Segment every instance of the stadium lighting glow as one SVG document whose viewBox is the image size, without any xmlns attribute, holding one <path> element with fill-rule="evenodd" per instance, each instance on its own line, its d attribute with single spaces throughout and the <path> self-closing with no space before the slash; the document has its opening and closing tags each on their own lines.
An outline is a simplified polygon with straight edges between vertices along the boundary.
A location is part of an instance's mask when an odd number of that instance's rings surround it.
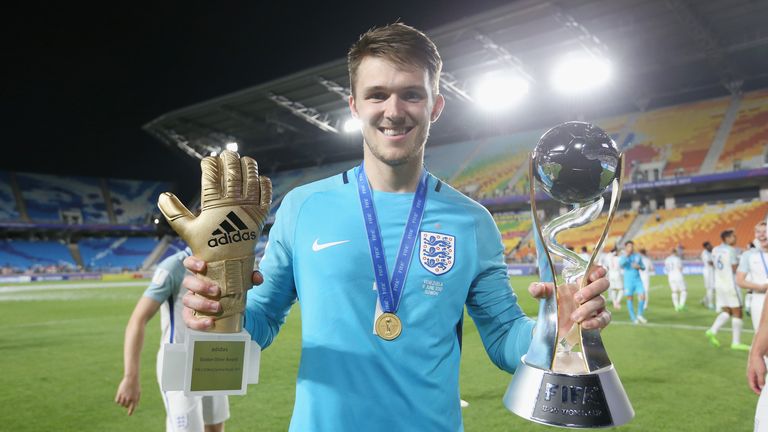
<svg viewBox="0 0 768 432">
<path fill-rule="evenodd" d="M 233 152 L 237 152 L 238 150 L 238 143 L 236 142 L 230 142 L 226 144 L 226 149 Z"/>
<path fill-rule="evenodd" d="M 348 133 L 352 133 L 361 130 L 361 122 L 359 119 L 355 118 L 348 118 L 344 123 L 343 128 L 344 132 Z"/>
<path fill-rule="evenodd" d="M 210 156 L 215 157 L 219 154 L 215 151 L 211 151 L 210 154 Z"/>
<path fill-rule="evenodd" d="M 158 225 L 160 221 L 159 220 L 158 218 L 154 218 L 154 221 L 153 221 L 155 225 Z"/>
<path fill-rule="evenodd" d="M 596 88 L 610 81 L 612 74 L 612 66 L 609 60 L 592 56 L 585 53 L 586 54 L 570 54 L 563 59 L 554 67 L 551 79 L 553 87 L 557 90 L 563 93 L 572 94 L 582 93 Z"/>
<path fill-rule="evenodd" d="M 527 94 L 529 89 L 529 82 L 521 77 L 506 75 L 493 74 L 485 77 L 480 80 L 475 87 L 473 93 L 476 102 L 481 108 L 489 110 L 505 109 L 514 106 L 524 98 Z"/>
</svg>

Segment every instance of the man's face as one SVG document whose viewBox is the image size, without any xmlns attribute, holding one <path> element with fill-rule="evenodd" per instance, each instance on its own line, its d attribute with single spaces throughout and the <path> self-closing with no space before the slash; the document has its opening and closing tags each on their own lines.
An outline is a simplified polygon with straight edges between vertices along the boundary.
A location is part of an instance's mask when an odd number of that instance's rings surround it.
<svg viewBox="0 0 768 432">
<path fill-rule="evenodd" d="M 726 237 L 725 242 L 727 245 L 731 245 L 732 247 L 735 243 L 736 245 L 737 238 L 735 234 L 729 235 L 731 236 Z"/>
<path fill-rule="evenodd" d="M 625 245 L 625 251 L 628 256 L 634 252 L 634 246 L 632 243 L 628 243 L 626 244 Z"/>
<path fill-rule="evenodd" d="M 756 245 L 764 250 L 768 250 L 768 237 L 766 233 L 766 225 L 760 225 L 755 227 L 755 235 Z"/>
<path fill-rule="evenodd" d="M 404 69 L 385 59 L 370 56 L 364 58 L 358 67 L 354 93 L 349 100 L 350 108 L 354 117 L 360 119 L 367 153 L 390 166 L 397 166 L 412 160 L 416 157 L 422 158 L 423 148 L 429 133 L 430 124 L 438 118 L 444 105 L 444 98 L 440 95 L 434 98 L 428 72 L 420 67 Z"/>
</svg>

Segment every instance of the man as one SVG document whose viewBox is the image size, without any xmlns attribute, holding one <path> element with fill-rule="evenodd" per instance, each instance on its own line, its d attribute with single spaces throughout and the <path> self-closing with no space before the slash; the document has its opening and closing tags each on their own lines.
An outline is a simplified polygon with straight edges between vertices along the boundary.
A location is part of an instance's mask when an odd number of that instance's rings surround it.
<svg viewBox="0 0 768 432">
<path fill-rule="evenodd" d="M 646 248 L 641 248 L 639 252 L 642 262 L 644 269 L 640 271 L 640 275 L 645 295 L 645 311 L 647 311 L 649 307 L 650 289 L 650 278 L 651 274 L 655 274 L 652 260 L 647 256 Z"/>
<path fill-rule="evenodd" d="M 671 250 L 671 255 L 666 258 L 664 264 L 665 271 L 667 274 L 669 283 L 672 293 L 671 293 L 674 310 L 677 312 L 684 311 L 687 297 L 687 292 L 683 274 L 683 267 L 681 258 L 678 255 L 678 251 L 676 248 Z"/>
<path fill-rule="evenodd" d="M 619 263 L 618 249 L 615 245 L 610 252 L 603 253 L 600 258 L 600 265 L 607 269 L 608 278 L 610 285 L 609 298 L 613 305 L 614 310 L 620 310 L 622 297 L 623 285 L 621 270 Z"/>
<path fill-rule="evenodd" d="M 639 254 L 634 252 L 634 242 L 630 240 L 624 244 L 624 253 L 619 259 L 619 265 L 623 271 L 624 277 L 624 294 L 627 299 L 627 306 L 629 311 L 630 319 L 634 324 L 647 324 L 647 319 L 643 316 L 645 303 L 645 293 L 640 275 L 640 271 L 645 268 Z M 633 301 L 637 295 L 638 303 L 637 314 L 635 311 Z"/>
<path fill-rule="evenodd" d="M 768 238 L 766 234 L 766 222 L 762 221 L 756 225 L 754 230 L 755 236 L 754 247 L 746 251 L 740 258 L 736 274 L 736 282 L 739 287 L 753 292 L 751 308 L 752 314 L 751 316 L 754 330 L 758 329 L 762 313 L 766 290 L 768 287 Z"/>
<path fill-rule="evenodd" d="M 717 308 L 721 310 L 710 328 L 704 333 L 714 347 L 721 346 L 716 336 L 719 329 L 731 318 L 732 322 L 732 340 L 731 349 L 741 351 L 749 351 L 749 346 L 741 343 L 740 338 L 743 327 L 742 312 L 742 301 L 740 289 L 736 284 L 734 276 L 738 262 L 736 249 L 732 246 L 736 243 L 736 235 L 733 229 L 729 229 L 721 233 L 722 244 L 714 248 L 712 252 L 712 260 L 714 264 L 714 283 L 716 292 Z"/>
<path fill-rule="evenodd" d="M 578 255 L 584 260 L 588 262 L 589 262 L 590 258 L 591 258 L 591 254 L 589 254 L 587 246 L 582 246 L 581 249 L 580 253 Z"/>
<path fill-rule="evenodd" d="M 438 119 L 445 103 L 438 91 L 441 61 L 434 44 L 420 31 L 400 23 L 368 31 L 353 45 L 348 56 L 351 90 L 349 105 L 354 117 L 362 121 L 364 164 L 341 174 L 295 189 L 285 196 L 269 235 L 269 245 L 261 265 L 263 283 L 249 291 L 244 326 L 264 349 L 273 341 L 292 304 L 298 299 L 302 306 L 302 352 L 290 431 L 454 431 L 463 430 L 459 398 L 460 327 L 465 305 L 476 324 L 488 354 L 497 366 L 512 373 L 530 344 L 534 323 L 523 314 L 509 285 L 500 235 L 488 211 L 423 170 L 423 152 L 431 123 Z M 558 291 L 562 308 L 561 325 L 569 329 L 575 321 L 590 329 L 604 327 L 611 319 L 599 294 L 609 287 L 602 268 L 590 275 L 591 283 L 583 289 L 568 284 Z M 218 301 L 188 294 L 184 303 L 191 309 L 211 313 L 219 311 Z M 219 290 L 199 278 L 187 277 L 184 285 L 193 292 L 215 297 Z M 552 294 L 552 284 L 533 283 L 528 291 L 537 298 Z M 206 329 L 214 323 L 211 319 L 195 320 L 188 309 L 184 317 L 191 328 Z M 205 263 L 190 257 L 184 266 L 197 272 L 205 271 Z M 253 282 L 262 282 L 258 271 Z"/>
<path fill-rule="evenodd" d="M 768 390 L 765 386 L 766 368 L 766 355 L 768 355 L 768 320 L 761 312 L 764 307 L 765 293 L 768 288 L 768 238 L 766 234 L 766 222 L 762 221 L 755 226 L 755 248 L 742 255 L 737 272 L 737 283 L 744 288 L 751 289 L 758 293 L 755 297 L 762 297 L 763 303 L 758 307 L 754 304 L 752 319 L 756 331 L 749 357 L 747 375 L 748 383 L 753 391 L 760 395 L 757 405 L 755 419 L 755 431 L 764 431 L 768 423 Z"/>
<path fill-rule="evenodd" d="M 715 299 L 714 276 L 714 265 L 711 254 L 713 247 L 709 241 L 703 242 L 703 250 L 701 254 L 701 259 L 703 263 L 703 275 L 706 292 L 705 301 L 707 307 L 711 310 L 715 310 Z"/>
<path fill-rule="evenodd" d="M 177 253 L 162 261 L 155 272 L 149 286 L 137 303 L 126 327 L 124 346 L 124 376 L 117 391 L 115 402 L 128 409 L 128 416 L 132 414 L 138 405 L 140 397 L 139 370 L 140 356 L 144 341 L 144 333 L 147 322 L 161 309 L 162 343 L 183 343 L 186 336 L 186 327 L 181 325 L 183 305 L 179 293 L 182 281 L 186 272 L 182 261 L 192 253 L 188 249 Z M 223 432 L 224 423 L 229 417 L 229 406 L 227 396 L 185 396 L 183 391 L 162 392 L 166 411 L 166 432 Z M 157 375 L 159 383 L 162 365 L 161 350 L 158 354 L 157 365 Z"/>
</svg>

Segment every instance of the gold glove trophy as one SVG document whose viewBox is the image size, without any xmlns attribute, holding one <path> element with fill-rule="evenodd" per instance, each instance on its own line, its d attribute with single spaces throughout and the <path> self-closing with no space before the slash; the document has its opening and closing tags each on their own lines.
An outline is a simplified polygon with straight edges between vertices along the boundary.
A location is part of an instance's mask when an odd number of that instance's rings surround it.
<svg viewBox="0 0 768 432">
<path fill-rule="evenodd" d="M 529 160 L 530 195 L 540 280 L 555 283 L 554 295 L 540 301 L 538 318 L 529 350 L 523 357 L 502 400 L 509 410 L 526 419 L 548 425 L 573 428 L 602 428 L 622 425 L 634 418 L 634 411 L 605 349 L 598 329 L 584 329 L 579 324 L 570 329 L 558 329 L 558 290 L 551 253 L 564 259 L 563 278 L 567 284 L 582 278 L 581 287 L 585 286 L 593 265 L 605 239 L 618 205 L 621 192 L 623 157 L 612 140 L 603 130 L 588 123 L 568 122 L 552 128 L 542 136 Z M 584 225 L 598 217 L 604 205 L 603 194 L 610 185 L 612 190 L 607 224 L 588 262 L 555 241 L 556 235 L 567 229 Z M 575 208 L 543 226 L 539 220 L 535 198 L 536 182 L 553 199 Z"/>
<path fill-rule="evenodd" d="M 252 285 L 252 275 L 254 268 L 254 248 L 268 215 L 272 192 L 270 179 L 259 176 L 256 162 L 248 157 L 240 158 L 236 152 L 224 151 L 217 157 L 205 157 L 201 162 L 202 175 L 201 188 L 201 213 L 196 217 L 171 193 L 162 193 L 158 200 L 158 206 L 170 225 L 189 246 L 195 256 L 207 262 L 207 272 L 195 276 L 215 283 L 221 290 L 220 297 L 209 297 L 220 302 L 222 311 L 213 315 L 194 314 L 198 319 L 214 317 L 214 326 L 205 332 L 188 329 L 185 343 L 164 344 L 161 390 L 182 390 L 191 395 L 245 394 L 247 385 L 258 383 L 260 348 L 243 328 L 243 314 L 247 291 Z"/>
</svg>

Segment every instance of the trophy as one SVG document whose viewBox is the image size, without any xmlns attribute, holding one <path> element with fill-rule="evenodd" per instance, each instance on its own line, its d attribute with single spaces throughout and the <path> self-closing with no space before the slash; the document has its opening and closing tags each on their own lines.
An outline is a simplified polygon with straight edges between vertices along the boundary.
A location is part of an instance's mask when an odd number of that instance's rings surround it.
<svg viewBox="0 0 768 432">
<path fill-rule="evenodd" d="M 510 411 L 528 420 L 552 426 L 575 428 L 602 428 L 622 425 L 634 417 L 634 411 L 605 349 L 598 329 L 585 329 L 576 323 L 571 329 L 558 328 L 558 285 L 551 253 L 564 260 L 563 278 L 567 284 L 581 279 L 581 287 L 586 285 L 598 253 L 601 249 L 618 206 L 621 191 L 623 158 L 612 139 L 600 128 L 584 122 L 567 122 L 550 129 L 541 137 L 529 159 L 530 195 L 539 274 L 542 281 L 555 283 L 555 291 L 550 297 L 540 300 L 538 318 L 529 350 L 523 357 L 502 400 Z M 581 226 L 597 218 L 604 205 L 603 193 L 612 185 L 608 221 L 588 262 L 556 241 L 557 234 L 567 229 Z M 537 182 L 548 196 L 574 208 L 543 226 L 539 219 L 534 196 Z"/>
<path fill-rule="evenodd" d="M 161 391 L 181 390 L 190 395 L 216 395 L 245 394 L 247 385 L 258 383 L 260 348 L 243 328 L 243 315 L 246 299 L 246 291 L 253 285 L 251 280 L 254 267 L 254 247 L 268 215 L 272 192 L 270 179 L 259 176 L 256 161 L 247 157 L 240 158 L 236 152 L 224 151 L 217 157 L 205 157 L 201 162 L 202 175 L 201 188 L 201 213 L 196 217 L 171 193 L 162 193 L 158 200 L 158 206 L 170 225 L 190 247 L 195 256 L 207 262 L 206 272 L 195 276 L 215 283 L 220 289 L 220 295 L 210 298 L 220 302 L 221 309 L 218 313 L 210 315 L 195 313 L 197 319 L 214 318 L 213 328 L 204 332 L 188 329 L 185 342 L 164 345 L 161 378 Z"/>
</svg>

